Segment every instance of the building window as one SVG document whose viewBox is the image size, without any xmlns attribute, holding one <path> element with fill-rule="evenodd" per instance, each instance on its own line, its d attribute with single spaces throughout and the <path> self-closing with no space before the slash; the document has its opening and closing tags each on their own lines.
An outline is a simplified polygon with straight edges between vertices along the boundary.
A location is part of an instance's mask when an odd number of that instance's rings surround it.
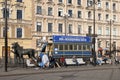
<svg viewBox="0 0 120 80">
<path fill-rule="evenodd" d="M 81 0 L 77 0 L 77 4 L 80 5 L 81 5 Z"/>
<path fill-rule="evenodd" d="M 57 0 L 61 3 L 64 1 L 62 0 Z"/>
<path fill-rule="evenodd" d="M 7 14 L 6 12 L 7 16 L 6 17 L 9 18 L 9 8 L 7 8 Z M 5 8 L 3 8 L 3 18 L 5 18 L 5 12 Z"/>
<path fill-rule="evenodd" d="M 81 25 L 78 25 L 78 34 L 81 34 L 82 29 L 81 31 Z"/>
<path fill-rule="evenodd" d="M 58 26 L 58 32 L 62 33 L 62 30 L 63 24 L 59 23 Z"/>
<path fill-rule="evenodd" d="M 7 27 L 7 36 L 10 37 L 10 29 L 11 28 Z M 3 30 L 2 34 L 3 32 L 2 37 L 5 37 L 5 28 L 4 26 L 2 32 Z"/>
<path fill-rule="evenodd" d="M 58 16 L 61 17 L 63 13 L 63 9 L 59 8 L 58 11 Z"/>
<path fill-rule="evenodd" d="M 41 6 L 37 6 L 37 14 L 42 14 L 42 10 Z"/>
<path fill-rule="evenodd" d="M 101 0 L 98 0 L 98 8 L 101 8 Z"/>
<path fill-rule="evenodd" d="M 117 10 L 116 9 L 116 5 L 117 4 L 113 3 L 113 11 Z"/>
<path fill-rule="evenodd" d="M 101 13 L 99 13 L 98 16 L 98 20 L 101 20 Z"/>
<path fill-rule="evenodd" d="M 22 0 L 17 0 L 17 2 L 22 2 Z"/>
<path fill-rule="evenodd" d="M 113 20 L 116 21 L 116 15 L 113 15 Z"/>
<path fill-rule="evenodd" d="M 110 3 L 106 2 L 106 9 L 109 9 L 109 4 Z"/>
<path fill-rule="evenodd" d="M 106 48 L 110 47 L 109 46 L 109 43 L 111 42 L 107 41 L 106 42 Z"/>
<path fill-rule="evenodd" d="M 5 37 L 5 27 L 3 27 L 3 37 Z"/>
<path fill-rule="evenodd" d="M 37 32 L 41 32 L 42 31 L 42 27 L 41 22 L 37 22 L 36 29 Z"/>
<path fill-rule="evenodd" d="M 106 35 L 109 35 L 109 27 L 106 27 Z"/>
<path fill-rule="evenodd" d="M 72 10 L 68 10 L 68 13 L 69 17 L 72 17 Z"/>
<path fill-rule="evenodd" d="M 88 26 L 88 34 L 91 35 L 92 33 L 92 26 Z"/>
<path fill-rule="evenodd" d="M 91 19 L 91 11 L 89 11 L 88 14 L 88 19 Z"/>
<path fill-rule="evenodd" d="M 113 28 L 113 36 L 116 36 L 117 31 L 116 28 Z"/>
<path fill-rule="evenodd" d="M 102 29 L 99 25 L 98 30 L 98 35 L 102 35 Z"/>
<path fill-rule="evenodd" d="M 78 18 L 81 18 L 81 14 L 82 15 L 80 10 L 79 12 L 78 10 Z"/>
<path fill-rule="evenodd" d="M 52 23 L 48 23 L 48 32 L 52 32 Z"/>
<path fill-rule="evenodd" d="M 87 0 L 87 7 L 89 7 L 93 5 L 93 1 L 91 0 Z"/>
<path fill-rule="evenodd" d="M 69 24 L 68 29 L 68 33 L 72 33 L 72 24 Z"/>
<path fill-rule="evenodd" d="M 51 16 L 52 16 L 52 8 L 50 7 L 48 7 L 48 15 Z"/>
<path fill-rule="evenodd" d="M 22 38 L 22 28 L 17 28 L 17 38 Z"/>
<path fill-rule="evenodd" d="M 68 4 L 72 4 L 72 0 L 68 0 Z"/>
<path fill-rule="evenodd" d="M 106 21 L 110 20 L 109 19 L 109 15 L 107 13 L 106 15 Z"/>
<path fill-rule="evenodd" d="M 17 10 L 17 19 L 22 19 L 22 10 Z"/>
</svg>

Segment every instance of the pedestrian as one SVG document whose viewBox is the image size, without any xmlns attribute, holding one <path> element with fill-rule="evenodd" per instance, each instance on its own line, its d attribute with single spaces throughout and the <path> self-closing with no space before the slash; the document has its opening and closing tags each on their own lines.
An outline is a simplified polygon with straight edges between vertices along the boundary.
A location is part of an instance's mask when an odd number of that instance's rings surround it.
<svg viewBox="0 0 120 80">
<path fill-rule="evenodd" d="M 48 67 L 49 67 L 49 60 L 48 55 L 45 54 L 45 51 L 44 54 L 40 57 L 43 57 L 41 59 L 41 63 L 40 61 L 39 66 L 43 68 Z"/>
<path fill-rule="evenodd" d="M 72 61 L 76 63 L 77 67 L 78 66 L 78 62 L 76 57 L 75 54 L 72 58 Z"/>
</svg>

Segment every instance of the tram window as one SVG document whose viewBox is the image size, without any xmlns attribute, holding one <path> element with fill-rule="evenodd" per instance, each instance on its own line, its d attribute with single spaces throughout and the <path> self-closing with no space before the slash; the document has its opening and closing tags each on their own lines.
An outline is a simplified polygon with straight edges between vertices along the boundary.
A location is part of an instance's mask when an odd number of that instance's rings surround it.
<svg viewBox="0 0 120 80">
<path fill-rule="evenodd" d="M 87 50 L 90 50 L 90 45 L 87 45 Z"/>
<path fill-rule="evenodd" d="M 73 45 L 69 45 L 69 50 L 73 50 Z"/>
<path fill-rule="evenodd" d="M 74 45 L 74 50 L 77 50 L 77 44 Z"/>
<path fill-rule="evenodd" d="M 78 45 L 78 50 L 82 50 L 82 45 Z"/>
<path fill-rule="evenodd" d="M 56 48 L 58 48 L 58 45 L 56 44 L 53 46 Z"/>
<path fill-rule="evenodd" d="M 54 46 L 55 49 L 58 49 L 58 45 L 56 43 Z"/>
<path fill-rule="evenodd" d="M 68 50 L 68 45 L 65 45 L 65 50 Z"/>
<path fill-rule="evenodd" d="M 86 45 L 83 45 L 83 50 L 86 50 Z"/>
<path fill-rule="evenodd" d="M 63 50 L 63 45 L 59 45 L 59 50 Z"/>
</svg>

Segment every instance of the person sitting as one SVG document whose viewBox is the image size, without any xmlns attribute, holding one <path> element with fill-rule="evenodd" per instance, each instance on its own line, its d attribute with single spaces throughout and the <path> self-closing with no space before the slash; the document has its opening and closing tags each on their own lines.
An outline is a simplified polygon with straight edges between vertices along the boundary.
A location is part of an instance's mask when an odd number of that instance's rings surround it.
<svg viewBox="0 0 120 80">
<path fill-rule="evenodd" d="M 26 64 L 28 67 L 32 67 L 37 66 L 33 63 L 35 62 L 30 58 L 26 60 Z"/>
<path fill-rule="evenodd" d="M 73 62 L 75 62 L 78 67 L 78 62 L 76 57 L 75 54 L 72 58 Z"/>
<path fill-rule="evenodd" d="M 60 57 L 60 62 L 61 66 L 66 66 L 65 59 L 65 57 L 63 56 Z"/>
</svg>

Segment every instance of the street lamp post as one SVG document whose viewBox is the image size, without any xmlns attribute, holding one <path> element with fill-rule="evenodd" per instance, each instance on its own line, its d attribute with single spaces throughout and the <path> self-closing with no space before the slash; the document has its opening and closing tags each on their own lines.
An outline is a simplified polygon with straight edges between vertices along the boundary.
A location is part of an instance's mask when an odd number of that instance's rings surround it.
<svg viewBox="0 0 120 80">
<path fill-rule="evenodd" d="M 8 40 L 7 32 L 7 28 L 8 30 L 7 25 L 7 11 L 8 13 L 7 8 L 7 0 L 5 0 L 5 72 L 7 72 L 7 68 L 8 58 L 8 41 L 7 38 Z"/>
<path fill-rule="evenodd" d="M 93 36 L 93 54 L 94 62 L 94 66 L 96 66 L 96 57 L 95 44 L 95 40 L 96 42 L 95 35 L 96 35 L 95 32 L 95 3 L 96 5 L 95 0 L 93 0 L 93 27 L 94 31 Z"/>
<path fill-rule="evenodd" d="M 111 28 L 113 20 L 110 19 L 110 44 L 109 42 L 110 46 L 110 54 L 109 55 L 111 59 L 111 35 L 112 33 Z"/>
</svg>

